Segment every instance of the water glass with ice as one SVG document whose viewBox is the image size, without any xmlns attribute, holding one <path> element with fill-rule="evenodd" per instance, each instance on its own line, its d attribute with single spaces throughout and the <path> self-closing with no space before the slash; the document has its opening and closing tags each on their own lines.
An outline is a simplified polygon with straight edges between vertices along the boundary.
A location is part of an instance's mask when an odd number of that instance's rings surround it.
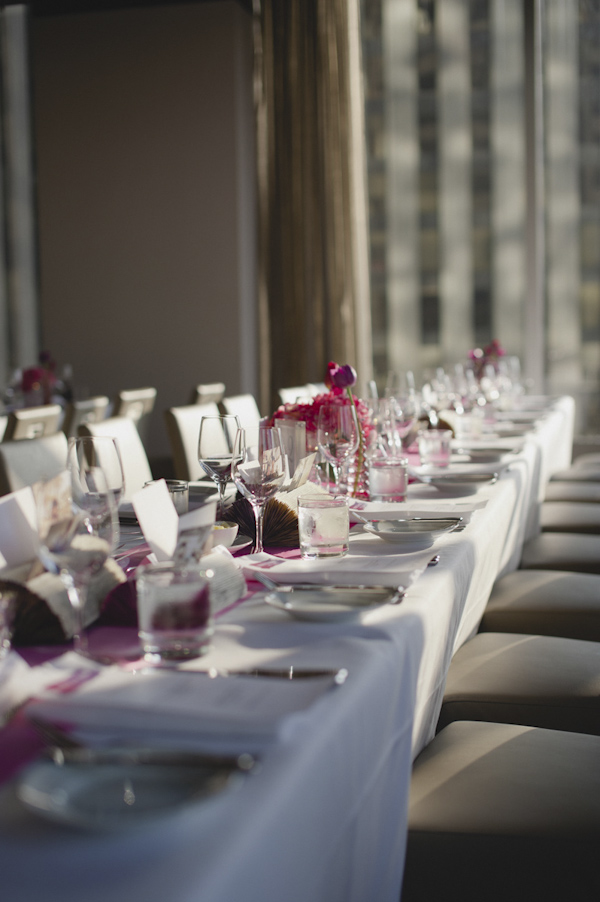
<svg viewBox="0 0 600 902">
<path fill-rule="evenodd" d="M 418 437 L 418 445 L 421 465 L 431 467 L 447 467 L 450 461 L 451 441 L 453 434 L 451 430 L 439 430 L 433 429 L 421 431 Z"/>
<path fill-rule="evenodd" d="M 306 496 L 298 500 L 298 510 L 299 532 L 301 556 L 305 559 L 317 559 L 342 556 L 347 553 L 349 545 L 349 509 L 347 496 Z"/>
<path fill-rule="evenodd" d="M 407 481 L 407 472 L 408 462 L 406 458 L 381 456 L 371 458 L 368 463 L 369 485 L 369 496 L 371 501 L 384 502 L 402 502 L 406 501 Z"/>
</svg>

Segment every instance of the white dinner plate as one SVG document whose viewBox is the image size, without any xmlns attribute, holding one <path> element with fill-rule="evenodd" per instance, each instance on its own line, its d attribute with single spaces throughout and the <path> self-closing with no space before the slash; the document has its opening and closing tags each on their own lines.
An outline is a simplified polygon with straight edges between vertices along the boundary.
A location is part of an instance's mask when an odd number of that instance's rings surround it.
<svg viewBox="0 0 600 902">
<path fill-rule="evenodd" d="M 507 438 L 520 437 L 526 435 L 531 429 L 533 424 L 528 424 L 513 422 L 497 422 L 493 424 L 493 432 L 502 438 Z"/>
<path fill-rule="evenodd" d="M 468 457 L 470 463 L 477 464 L 497 463 L 501 461 L 503 457 L 507 452 L 501 449 L 483 448 L 478 449 L 460 448 L 455 452 L 460 456 Z"/>
<path fill-rule="evenodd" d="M 223 768 L 112 764 L 92 765 L 68 764 L 58 765 L 51 761 L 40 761 L 27 770 L 17 786 L 17 795 L 24 805 L 39 816 L 56 822 L 89 829 L 118 830 L 134 827 L 146 822 L 151 818 L 168 814 L 185 805 L 208 799 L 224 790 L 239 774 Z"/>
<path fill-rule="evenodd" d="M 421 519 L 375 520 L 363 525 L 363 529 L 367 532 L 376 536 L 386 542 L 399 546 L 397 550 L 411 551 L 418 550 L 428 547 L 439 537 L 456 529 L 461 523 L 461 517 L 449 518 L 439 519 Z"/>
<path fill-rule="evenodd" d="M 252 539 L 244 535 L 242 535 L 238 534 L 233 542 L 230 547 L 233 550 L 239 550 L 247 547 L 253 543 Z"/>
<path fill-rule="evenodd" d="M 538 411 L 516 410 L 512 410 L 510 411 L 498 411 L 496 414 L 497 421 L 502 422 L 509 422 L 517 424 L 526 424 L 535 422 L 543 417 L 543 412 Z"/>
<path fill-rule="evenodd" d="M 305 588 L 282 592 L 272 592 L 264 597 L 264 601 L 271 606 L 284 611 L 297 620 L 320 622 L 338 622 L 358 619 L 362 613 L 388 603 L 398 594 L 398 590 L 384 587 L 317 587 Z"/>
<path fill-rule="evenodd" d="M 422 482 L 431 485 L 441 493 L 448 495 L 465 495 L 474 494 L 481 486 L 495 483 L 498 478 L 498 473 L 494 471 L 478 472 L 472 471 L 450 472 L 428 471 L 424 468 L 414 468 L 411 472 Z"/>
</svg>

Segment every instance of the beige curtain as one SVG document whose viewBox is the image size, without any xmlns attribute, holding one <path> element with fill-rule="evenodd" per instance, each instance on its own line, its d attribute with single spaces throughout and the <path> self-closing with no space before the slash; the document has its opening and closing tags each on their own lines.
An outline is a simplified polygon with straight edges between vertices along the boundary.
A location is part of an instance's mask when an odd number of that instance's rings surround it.
<svg viewBox="0 0 600 902">
<path fill-rule="evenodd" d="M 255 0 L 256 101 L 258 148 L 260 237 L 259 293 L 261 384 L 261 407 L 272 409 L 278 402 L 277 389 L 322 380 L 328 360 L 360 366 L 362 381 L 370 378 L 371 361 L 364 161 L 358 42 L 358 0 Z"/>
</svg>

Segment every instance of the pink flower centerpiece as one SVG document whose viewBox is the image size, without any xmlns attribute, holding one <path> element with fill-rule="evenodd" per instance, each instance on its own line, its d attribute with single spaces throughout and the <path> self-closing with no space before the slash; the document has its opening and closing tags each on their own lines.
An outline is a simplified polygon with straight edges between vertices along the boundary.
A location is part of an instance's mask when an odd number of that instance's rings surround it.
<svg viewBox="0 0 600 902">
<path fill-rule="evenodd" d="M 353 469 L 352 486 L 348 485 L 349 493 L 355 497 L 368 497 L 366 486 L 366 472 L 365 451 L 371 426 L 369 408 L 352 393 L 352 386 L 356 385 L 357 373 L 351 365 L 340 365 L 334 362 L 329 362 L 324 382 L 329 390 L 310 399 L 281 405 L 274 413 L 268 425 L 273 425 L 275 420 L 280 419 L 303 421 L 306 425 L 307 447 L 313 450 L 317 448 L 317 427 L 320 409 L 324 405 L 338 404 L 341 406 L 351 404 L 355 407 L 359 426 L 359 444 Z"/>
<path fill-rule="evenodd" d="M 483 348 L 477 348 L 470 350 L 468 355 L 475 375 L 478 379 L 484 374 L 486 366 L 492 365 L 495 371 L 498 372 L 498 365 L 500 358 L 506 355 L 506 352 L 497 339 L 495 339 Z"/>
<path fill-rule="evenodd" d="M 21 381 L 21 390 L 23 394 L 26 406 L 33 406 L 41 404 L 50 404 L 57 382 L 55 370 L 57 365 L 49 352 L 42 351 L 39 355 L 39 364 L 23 370 Z"/>
</svg>

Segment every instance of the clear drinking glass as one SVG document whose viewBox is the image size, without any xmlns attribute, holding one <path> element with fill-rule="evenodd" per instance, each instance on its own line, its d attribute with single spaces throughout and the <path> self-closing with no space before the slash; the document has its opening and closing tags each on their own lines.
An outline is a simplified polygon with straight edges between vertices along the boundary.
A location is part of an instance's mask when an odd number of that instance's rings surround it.
<svg viewBox="0 0 600 902">
<path fill-rule="evenodd" d="M 116 546 L 118 538 L 118 521 L 114 495 L 107 483 L 102 468 L 86 465 L 79 467 L 71 460 L 71 468 L 63 475 L 62 492 L 50 496 L 41 489 L 36 498 L 40 544 L 39 556 L 46 569 L 60 577 L 66 589 L 68 598 L 73 608 L 75 623 L 73 639 L 75 651 L 88 657 L 87 637 L 84 630 L 84 613 L 89 582 L 102 568 L 105 562 Z"/>
<path fill-rule="evenodd" d="M 418 443 L 421 465 L 431 467 L 447 467 L 450 461 L 452 433 L 450 430 L 444 430 L 434 429 L 419 432 Z"/>
<path fill-rule="evenodd" d="M 263 527 L 264 507 L 267 501 L 272 498 L 283 484 L 286 476 L 286 460 L 278 429 L 259 426 L 258 446 L 246 446 L 245 430 L 239 429 L 236 438 L 232 469 L 232 477 L 239 491 L 250 503 L 254 512 L 256 527 L 256 537 L 254 552 L 263 551 Z"/>
<path fill-rule="evenodd" d="M 136 581 L 139 634 L 146 660 L 155 662 L 196 658 L 208 651 L 213 631 L 210 591 L 210 572 L 193 562 L 169 563 L 143 565 L 138 571 Z"/>
<path fill-rule="evenodd" d="M 225 492 L 227 484 L 232 476 L 232 467 L 234 456 L 243 454 L 242 448 L 234 449 L 237 434 L 240 427 L 239 417 L 231 415 L 201 417 L 198 446 L 198 461 L 204 471 L 216 484 L 219 491 L 219 506 L 217 520 L 223 520 L 225 507 Z"/>
<path fill-rule="evenodd" d="M 382 456 L 371 457 L 368 462 L 369 486 L 369 497 L 371 501 L 388 502 L 405 502 L 406 496 L 408 479 L 407 470 L 409 461 L 405 458 Z"/>
<path fill-rule="evenodd" d="M 345 556 L 349 547 L 349 511 L 348 498 L 344 496 L 304 496 L 298 500 L 299 539 L 302 558 L 311 559 Z"/>
<path fill-rule="evenodd" d="M 318 419 L 317 436 L 319 447 L 325 458 L 331 465 L 334 473 L 336 494 L 340 492 L 340 471 L 344 464 L 356 453 L 359 442 L 359 428 L 356 410 L 353 404 L 335 405 L 324 404 L 320 409 Z"/>
</svg>

